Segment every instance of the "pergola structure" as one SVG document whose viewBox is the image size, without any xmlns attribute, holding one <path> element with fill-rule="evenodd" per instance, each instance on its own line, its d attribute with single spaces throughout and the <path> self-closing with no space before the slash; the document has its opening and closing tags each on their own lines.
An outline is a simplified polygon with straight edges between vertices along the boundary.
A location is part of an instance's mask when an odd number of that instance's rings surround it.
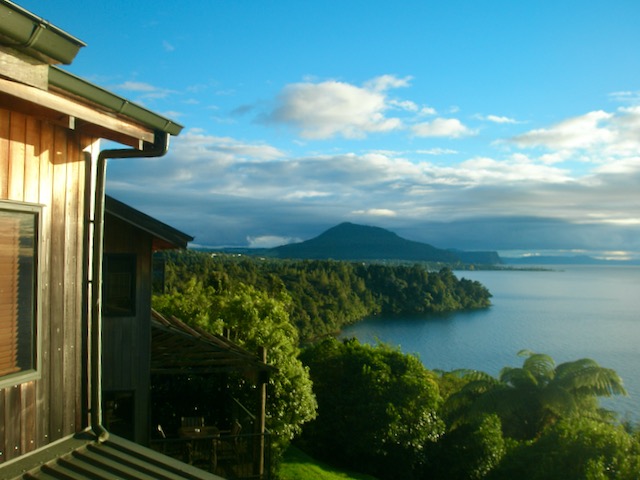
<svg viewBox="0 0 640 480">
<path fill-rule="evenodd" d="M 195 373 L 202 374 L 228 372 L 241 372 L 250 376 L 256 380 L 274 370 L 257 354 L 252 354 L 225 337 L 211 334 L 200 328 L 188 325 L 174 316 L 165 316 L 154 310 L 152 310 L 152 341 L 151 374 L 174 374 Z"/>
<path fill-rule="evenodd" d="M 236 455 L 233 459 L 233 478 L 265 478 L 269 455 L 265 425 L 266 411 L 266 387 L 270 373 L 277 370 L 266 363 L 266 351 L 263 347 L 254 355 L 225 337 L 212 334 L 200 328 L 188 325 L 174 316 L 166 316 L 152 309 L 151 367 L 152 388 L 167 379 L 170 386 L 173 379 L 178 379 L 176 387 L 169 390 L 174 402 L 164 398 L 155 398 L 153 402 L 155 406 L 161 405 L 165 415 L 156 413 L 158 422 L 169 421 L 182 417 L 181 427 L 185 427 L 185 414 L 203 428 L 197 435 L 199 441 L 204 440 L 209 449 L 206 456 L 213 470 L 226 475 L 230 472 L 217 470 L 221 466 L 211 459 L 219 455 L 215 450 L 224 438 L 219 432 L 226 432 L 227 441 L 235 445 L 244 444 L 243 455 Z M 213 418 L 209 408 L 203 408 L 196 412 L 185 413 L 187 407 L 182 403 L 188 395 L 186 391 L 179 391 L 185 378 L 195 378 L 197 382 L 220 384 L 217 391 L 205 393 L 209 398 L 199 398 L 200 403 L 210 407 L 215 404 L 220 411 L 233 412 L 230 419 Z M 256 387 L 255 411 L 249 411 L 242 404 L 225 393 L 225 378 L 233 374 L 239 375 Z M 183 437 L 184 429 L 173 424 L 166 433 L 158 423 L 161 438 L 154 442 L 164 448 L 167 444 L 175 446 L 193 439 Z M 174 449 L 178 456 L 184 457 L 185 448 Z M 213 427 L 215 433 L 211 435 L 201 435 Z"/>
</svg>

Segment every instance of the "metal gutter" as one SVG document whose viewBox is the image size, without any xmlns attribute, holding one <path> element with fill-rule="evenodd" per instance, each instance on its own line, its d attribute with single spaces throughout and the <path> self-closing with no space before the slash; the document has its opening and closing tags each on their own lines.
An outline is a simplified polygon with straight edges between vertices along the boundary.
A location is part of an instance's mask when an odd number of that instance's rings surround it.
<svg viewBox="0 0 640 480">
<path fill-rule="evenodd" d="M 112 111 L 117 114 L 126 116 L 137 122 L 156 130 L 160 130 L 175 136 L 182 132 L 183 126 L 169 119 L 133 103 L 128 100 L 72 74 L 54 66 L 49 66 L 49 85 Z"/>
<path fill-rule="evenodd" d="M 57 63 L 70 64 L 77 54 L 80 48 L 85 47 L 85 43 L 50 23 L 8 0 L 0 0 L 0 36 L 4 37 L 0 42 L 21 50 L 33 56 L 43 57 L 49 63 Z"/>
<path fill-rule="evenodd" d="M 70 64 L 80 49 L 85 43 L 23 8 L 8 0 L 0 0 L 0 45 L 5 45 L 49 63 L 49 85 L 111 111 L 119 115 L 123 115 L 154 130 L 161 130 L 172 135 L 178 135 L 183 127 L 173 121 L 144 108 L 72 74 L 55 67 L 54 63 Z"/>
</svg>

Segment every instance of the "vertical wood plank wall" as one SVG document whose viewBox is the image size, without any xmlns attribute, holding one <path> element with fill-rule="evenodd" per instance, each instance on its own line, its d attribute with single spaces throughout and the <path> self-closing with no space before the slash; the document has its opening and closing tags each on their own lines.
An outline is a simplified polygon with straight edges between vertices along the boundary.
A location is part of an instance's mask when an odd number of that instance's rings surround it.
<svg viewBox="0 0 640 480">
<path fill-rule="evenodd" d="M 151 336 L 151 320 L 152 236 L 145 232 L 107 213 L 105 220 L 104 253 L 136 254 L 136 316 L 122 317 L 114 317 L 104 316 L 102 323 L 103 347 L 102 357 L 103 361 L 103 391 L 107 392 L 111 391 L 116 392 L 129 391 L 134 393 L 135 442 L 146 444 L 149 440 L 149 411 Z"/>
<path fill-rule="evenodd" d="M 86 168 L 84 150 L 95 144 L 94 139 L 81 136 L 75 132 L 29 116 L 0 108 L 0 199 L 34 203 L 43 205 L 42 213 L 41 252 L 39 263 L 42 329 L 38 334 L 42 364 L 40 379 L 0 390 L 0 463 L 4 462 L 78 431 L 86 426 L 86 412 L 82 411 L 84 396 L 83 361 L 86 357 L 83 294 L 85 216 L 84 208 Z"/>
</svg>

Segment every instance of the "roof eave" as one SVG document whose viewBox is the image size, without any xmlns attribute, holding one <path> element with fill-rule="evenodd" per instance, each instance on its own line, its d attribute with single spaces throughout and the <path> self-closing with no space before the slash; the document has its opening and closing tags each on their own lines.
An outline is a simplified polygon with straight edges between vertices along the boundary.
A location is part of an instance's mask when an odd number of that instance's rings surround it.
<svg viewBox="0 0 640 480">
<path fill-rule="evenodd" d="M 51 64 L 55 63 L 70 64 L 74 59 L 80 49 L 85 46 L 85 43 L 30 12 L 8 0 L 0 0 L 0 35 L 9 40 L 10 45 Z"/>
<path fill-rule="evenodd" d="M 111 111 L 119 115 L 125 116 L 140 124 L 176 136 L 182 131 L 183 126 L 169 119 L 133 103 L 128 100 L 57 67 L 49 66 L 49 85 L 62 91 Z"/>
<path fill-rule="evenodd" d="M 105 198 L 105 208 L 107 213 L 135 227 L 148 233 L 153 237 L 162 241 L 166 249 L 171 247 L 184 249 L 187 248 L 189 242 L 194 241 L 193 237 L 162 222 L 108 195 Z"/>
</svg>

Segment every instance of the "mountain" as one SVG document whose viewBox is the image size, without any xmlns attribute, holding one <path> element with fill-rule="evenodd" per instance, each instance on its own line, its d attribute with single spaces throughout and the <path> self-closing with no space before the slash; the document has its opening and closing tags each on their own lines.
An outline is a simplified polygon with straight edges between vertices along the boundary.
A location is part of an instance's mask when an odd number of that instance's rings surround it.
<svg viewBox="0 0 640 480">
<path fill-rule="evenodd" d="M 500 258 L 496 252 L 463 252 L 440 249 L 430 245 L 405 239 L 390 231 L 379 227 L 365 226 L 346 222 L 329 229 L 315 238 L 299 243 L 285 245 L 269 249 L 269 256 L 280 258 L 314 259 L 355 260 L 384 260 L 417 261 L 452 263 L 486 263 L 488 259 L 493 263 L 500 263 Z"/>
</svg>

